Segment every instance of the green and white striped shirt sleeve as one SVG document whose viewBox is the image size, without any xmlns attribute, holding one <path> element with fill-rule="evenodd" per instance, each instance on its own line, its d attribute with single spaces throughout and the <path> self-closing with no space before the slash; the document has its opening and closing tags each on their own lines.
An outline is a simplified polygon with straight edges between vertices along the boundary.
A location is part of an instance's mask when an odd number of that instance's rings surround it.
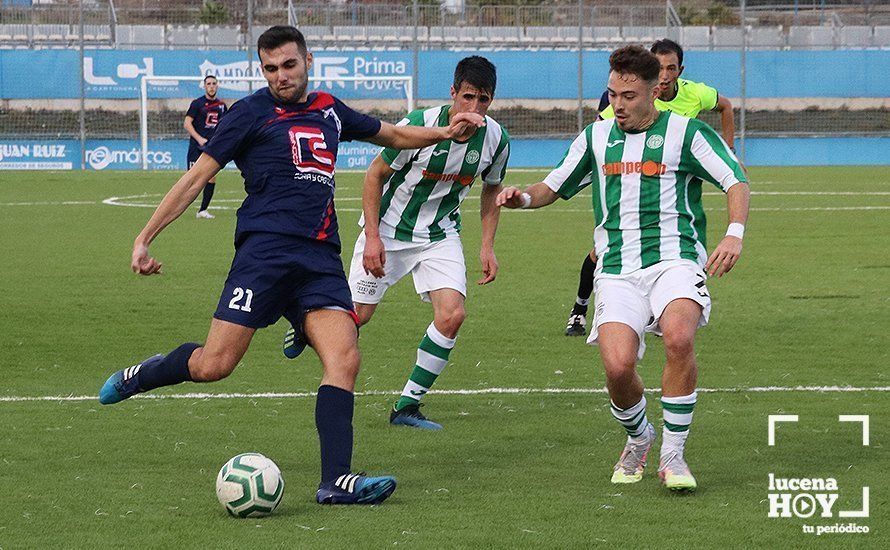
<svg viewBox="0 0 890 550">
<path fill-rule="evenodd" d="M 492 164 L 481 172 L 483 183 L 490 185 L 498 185 L 502 183 L 504 179 L 509 158 L 510 152 L 510 138 L 506 129 L 501 126 L 501 136 L 493 157 Z"/>
<path fill-rule="evenodd" d="M 591 151 L 591 134 L 593 125 L 591 124 L 582 131 L 571 144 L 566 154 L 558 166 L 544 179 L 544 183 L 553 191 L 564 199 L 569 199 L 591 183 L 593 166 Z"/>
<path fill-rule="evenodd" d="M 397 171 L 404 167 L 417 153 L 417 149 L 398 150 L 393 148 L 387 147 L 381 151 L 380 156 L 392 169 Z M 395 126 L 403 126 L 410 125 L 417 126 L 424 126 L 424 110 L 415 110 L 408 114 L 400 121 Z"/>
<path fill-rule="evenodd" d="M 726 193 L 735 183 L 748 182 L 736 156 L 715 130 L 705 123 L 695 120 L 690 120 L 684 141 L 684 153 L 681 157 L 680 171 L 685 171 L 714 184 Z"/>
</svg>

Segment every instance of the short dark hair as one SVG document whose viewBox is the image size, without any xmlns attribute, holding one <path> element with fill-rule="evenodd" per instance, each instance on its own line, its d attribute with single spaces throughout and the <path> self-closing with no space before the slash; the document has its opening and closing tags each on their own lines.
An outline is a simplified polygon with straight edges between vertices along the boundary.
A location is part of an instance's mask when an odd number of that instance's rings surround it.
<svg viewBox="0 0 890 550">
<path fill-rule="evenodd" d="M 271 50 L 279 47 L 284 44 L 292 42 L 296 43 L 299 50 L 305 56 L 308 50 L 304 36 L 298 29 L 292 26 L 278 25 L 269 28 L 260 35 L 257 41 L 257 54 L 259 55 L 260 50 Z"/>
<path fill-rule="evenodd" d="M 660 54 L 662 55 L 670 53 L 675 53 L 678 58 L 678 62 L 682 67 L 684 55 L 682 47 L 676 42 L 669 39 L 665 38 L 657 41 L 651 46 L 650 51 L 654 54 Z"/>
<path fill-rule="evenodd" d="M 615 50 L 609 57 L 610 70 L 619 74 L 631 74 L 651 83 L 658 81 L 660 70 L 660 63 L 653 53 L 638 45 L 630 45 Z"/>
<path fill-rule="evenodd" d="M 209 74 L 204 77 L 203 81 L 206 85 L 206 83 L 208 79 L 213 79 L 218 81 L 218 79 L 215 75 Z"/>
<path fill-rule="evenodd" d="M 496 68 L 489 60 L 484 57 L 474 55 L 462 59 L 457 65 L 454 74 L 454 79 L 453 84 L 455 91 L 460 90 L 462 84 L 465 82 L 483 91 L 486 91 L 494 96 L 497 81 Z"/>
</svg>

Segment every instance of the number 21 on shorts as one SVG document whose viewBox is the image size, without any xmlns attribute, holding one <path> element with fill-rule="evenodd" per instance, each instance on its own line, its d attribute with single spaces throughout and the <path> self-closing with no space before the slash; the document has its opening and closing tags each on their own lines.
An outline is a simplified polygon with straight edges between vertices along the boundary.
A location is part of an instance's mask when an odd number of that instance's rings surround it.
<svg viewBox="0 0 890 550">
<path fill-rule="evenodd" d="M 246 312 L 251 312 L 251 303 L 253 296 L 253 291 L 250 289 L 245 289 L 238 287 L 233 290 L 233 296 L 228 305 L 229 309 L 240 310 Z M 243 298 L 244 300 L 243 304 L 239 304 Z"/>
</svg>

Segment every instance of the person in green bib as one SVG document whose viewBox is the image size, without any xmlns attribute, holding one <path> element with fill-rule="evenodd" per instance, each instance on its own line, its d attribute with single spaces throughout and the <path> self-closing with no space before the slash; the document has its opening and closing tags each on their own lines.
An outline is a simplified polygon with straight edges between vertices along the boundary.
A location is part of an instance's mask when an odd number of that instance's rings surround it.
<svg viewBox="0 0 890 550">
<path fill-rule="evenodd" d="M 734 152 L 734 130 L 733 105 L 729 99 L 719 94 L 716 89 L 703 83 L 682 79 L 684 52 L 679 44 L 669 39 L 657 40 L 649 49 L 658 58 L 660 65 L 658 88 L 658 96 L 653 103 L 658 111 L 668 111 L 691 118 L 696 118 L 700 112 L 714 110 L 720 113 L 721 121 L 721 136 Z M 586 318 L 587 310 L 593 288 L 593 277 L 597 260 L 594 252 L 590 251 L 585 257 L 580 271 L 578 293 L 569 316 L 565 330 L 566 336 L 582 336 L 586 334 Z M 614 118 L 614 111 L 611 105 L 603 107 L 601 102 L 600 119 Z"/>
<path fill-rule="evenodd" d="M 483 275 L 478 284 L 485 285 L 496 279 L 498 268 L 493 243 L 500 214 L 495 202 L 505 175 L 510 152 L 510 139 L 507 130 L 486 114 L 494 98 L 497 78 L 495 65 L 482 56 L 470 56 L 457 63 L 450 92 L 452 103 L 409 112 L 397 126 L 446 127 L 459 113 L 475 113 L 484 117 L 486 123 L 465 141 L 446 140 L 428 147 L 402 150 L 387 147 L 373 160 L 365 175 L 362 196 L 363 216 L 359 223 L 364 227 L 356 242 L 349 274 L 349 283 L 359 325 L 369 322 L 388 289 L 410 273 L 417 293 L 423 301 L 432 303 L 433 317 L 419 343 L 413 368 L 400 397 L 392 406 L 390 424 L 430 430 L 442 429 L 442 425 L 429 419 L 420 411 L 421 401 L 447 364 L 465 315 L 466 269 L 461 239 L 461 204 L 477 179 L 481 179 L 481 247 L 479 256 Z M 285 337 L 284 353 L 288 356 L 294 337 L 292 329 Z"/>
<path fill-rule="evenodd" d="M 725 276 L 739 260 L 749 207 L 749 187 L 740 164 L 726 142 L 707 124 L 669 111 L 658 111 L 653 104 L 658 92 L 659 59 L 641 46 L 628 46 L 611 53 L 608 92 L 616 117 L 591 123 L 574 139 L 561 163 L 541 181 L 523 190 L 507 186 L 497 198 L 497 205 L 510 208 L 539 208 L 576 195 L 589 186 L 595 220 L 593 239 L 599 262 L 594 278 L 595 316 L 587 342 L 600 348 L 612 414 L 627 434 L 626 444 L 612 472 L 612 483 L 636 483 L 642 479 L 647 456 L 658 434 L 647 418 L 643 381 L 635 369 L 645 350 L 645 332 L 663 336 L 666 359 L 661 378 L 663 425 L 658 474 L 667 488 L 676 491 L 694 491 L 698 485 L 685 459 L 685 447 L 697 399 L 697 366 L 694 346 L 697 330 L 708 323 L 711 301 L 706 284 L 707 276 Z M 704 180 L 726 193 L 729 225 L 725 236 L 708 256 L 706 240 L 706 220 L 701 197 Z"/>
</svg>

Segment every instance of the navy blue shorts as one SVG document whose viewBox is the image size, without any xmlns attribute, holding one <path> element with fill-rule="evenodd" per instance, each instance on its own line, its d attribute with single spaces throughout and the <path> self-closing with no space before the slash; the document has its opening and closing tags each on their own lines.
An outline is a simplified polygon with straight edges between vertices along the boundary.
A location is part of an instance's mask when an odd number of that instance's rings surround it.
<svg viewBox="0 0 890 550">
<path fill-rule="evenodd" d="M 191 168 L 200 156 L 202 152 L 198 147 L 190 142 L 187 155 L 187 168 Z"/>
<path fill-rule="evenodd" d="M 338 250 L 331 244 L 302 237 L 270 233 L 253 232 L 240 236 L 236 245 L 236 252 L 214 317 L 246 327 L 261 328 L 274 324 L 284 315 L 298 329 L 306 312 L 317 309 L 342 309 L 356 319 L 350 291 Z"/>
</svg>

